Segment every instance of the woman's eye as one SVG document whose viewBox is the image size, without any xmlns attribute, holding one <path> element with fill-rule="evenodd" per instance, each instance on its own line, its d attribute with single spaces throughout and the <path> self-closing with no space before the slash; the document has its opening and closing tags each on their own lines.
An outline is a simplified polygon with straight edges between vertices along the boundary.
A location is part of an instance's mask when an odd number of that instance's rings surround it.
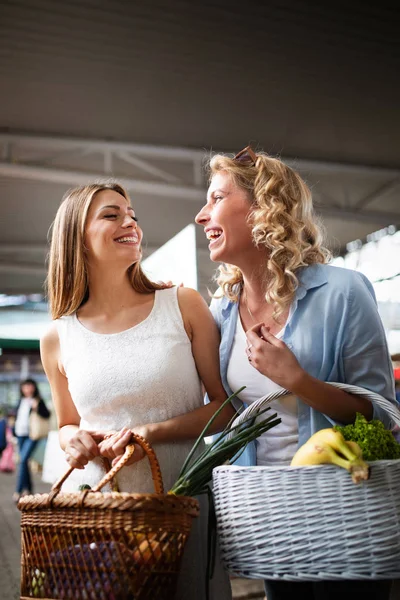
<svg viewBox="0 0 400 600">
<path fill-rule="evenodd" d="M 220 199 L 221 201 L 223 197 L 219 195 L 217 196 L 215 196 L 215 200 L 217 203 Z"/>
<path fill-rule="evenodd" d="M 120 217 L 120 215 L 114 214 L 108 214 L 103 216 L 105 217 L 103 218 L 110 219 L 115 219 Z M 132 219 L 136 222 L 138 222 L 138 218 L 136 216 L 132 216 Z"/>
</svg>

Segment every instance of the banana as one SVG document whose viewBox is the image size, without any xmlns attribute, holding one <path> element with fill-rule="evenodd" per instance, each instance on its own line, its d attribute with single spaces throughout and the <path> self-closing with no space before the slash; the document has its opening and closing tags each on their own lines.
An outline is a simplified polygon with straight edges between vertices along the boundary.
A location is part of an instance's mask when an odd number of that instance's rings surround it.
<svg viewBox="0 0 400 600">
<path fill-rule="evenodd" d="M 342 434 L 332 428 L 326 428 L 318 431 L 309 438 L 309 442 L 313 441 L 318 443 L 327 444 L 332 447 L 335 451 L 340 453 L 346 458 L 351 461 L 357 458 L 357 453 L 354 452 L 351 447 L 348 446 Z"/>
<path fill-rule="evenodd" d="M 337 465 L 347 469 L 348 465 L 348 461 L 338 455 L 332 447 L 323 443 L 313 442 L 310 440 L 298 449 L 291 462 L 291 466 L 302 466 L 324 464 L 337 464 Z"/>
<path fill-rule="evenodd" d="M 358 483 L 369 478 L 369 467 L 367 463 L 362 460 L 362 452 L 358 445 L 354 442 L 346 442 L 341 434 L 333 430 L 326 429 L 320 431 L 315 434 L 302 446 L 296 452 L 291 462 L 291 466 L 301 466 L 327 464 L 333 464 L 346 469 L 350 472 L 354 483 Z M 340 453 L 341 454 L 335 449 L 340 448 Z M 330 431 L 338 435 L 332 435 Z"/>
<path fill-rule="evenodd" d="M 351 441 L 346 441 L 346 444 L 356 456 L 358 458 L 362 458 L 362 451 L 360 447 L 357 442 Z"/>
</svg>

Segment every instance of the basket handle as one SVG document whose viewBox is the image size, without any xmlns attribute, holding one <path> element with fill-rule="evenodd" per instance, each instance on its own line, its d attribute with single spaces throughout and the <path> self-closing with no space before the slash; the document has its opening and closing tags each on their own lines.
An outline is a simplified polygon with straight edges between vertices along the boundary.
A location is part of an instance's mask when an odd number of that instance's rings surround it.
<svg viewBox="0 0 400 600">
<path fill-rule="evenodd" d="M 132 432 L 133 438 L 133 442 L 141 446 L 145 453 L 149 461 L 152 475 L 153 482 L 156 494 L 164 494 L 164 489 L 161 471 L 157 457 L 153 449 L 147 440 L 141 436 Z M 114 466 L 108 471 L 97 485 L 91 490 L 87 490 L 87 492 L 96 492 L 109 483 L 128 461 L 134 453 L 134 444 L 130 443 L 125 448 L 125 452 Z M 74 467 L 70 467 L 62 477 L 54 483 L 51 489 L 52 497 L 61 490 L 61 486 L 70 475 L 74 469 Z"/>
<path fill-rule="evenodd" d="M 349 384 L 336 382 L 326 382 L 333 386 L 343 390 L 351 394 L 359 396 L 374 402 L 387 412 L 396 425 L 400 426 L 400 410 L 392 403 L 381 395 L 361 387 Z M 271 393 L 255 401 L 242 412 L 232 423 L 231 429 L 240 424 L 251 416 L 257 417 L 258 411 L 268 406 L 273 401 L 281 397 L 293 393 L 285 389 Z M 234 436 L 235 432 L 231 430 L 226 436 L 225 440 L 229 440 Z"/>
</svg>

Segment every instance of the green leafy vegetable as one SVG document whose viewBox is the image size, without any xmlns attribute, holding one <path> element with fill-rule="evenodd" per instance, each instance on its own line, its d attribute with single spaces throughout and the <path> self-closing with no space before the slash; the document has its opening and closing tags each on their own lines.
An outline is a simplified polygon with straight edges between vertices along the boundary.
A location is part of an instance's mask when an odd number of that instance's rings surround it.
<svg viewBox="0 0 400 600">
<path fill-rule="evenodd" d="M 90 485 L 88 484 L 83 484 L 79 485 L 78 489 L 79 491 L 90 490 L 92 489 Z"/>
<path fill-rule="evenodd" d="M 369 421 L 361 414 L 357 412 L 354 424 L 350 424 L 343 426 L 335 426 L 334 429 L 341 432 L 346 441 L 354 441 L 361 447 L 363 460 L 370 461 L 400 458 L 400 445 L 396 440 L 392 432 L 386 429 L 383 423 L 376 419 Z"/>
<path fill-rule="evenodd" d="M 251 416 L 239 425 L 231 429 L 231 425 L 237 414 L 233 418 L 223 431 L 203 452 L 200 456 L 193 460 L 194 453 L 216 417 L 231 400 L 244 389 L 245 385 L 229 397 L 209 421 L 194 445 L 182 468 L 179 477 L 170 490 L 169 494 L 192 496 L 208 492 L 208 484 L 212 477 L 213 468 L 220 466 L 237 457 L 238 453 L 242 452 L 248 443 L 254 440 L 267 431 L 281 422 L 276 413 L 265 419 L 257 420 L 255 416 Z M 257 413 L 257 418 L 271 408 L 269 406 Z M 227 434 L 232 431 L 236 433 L 230 440 L 226 439 Z"/>
</svg>

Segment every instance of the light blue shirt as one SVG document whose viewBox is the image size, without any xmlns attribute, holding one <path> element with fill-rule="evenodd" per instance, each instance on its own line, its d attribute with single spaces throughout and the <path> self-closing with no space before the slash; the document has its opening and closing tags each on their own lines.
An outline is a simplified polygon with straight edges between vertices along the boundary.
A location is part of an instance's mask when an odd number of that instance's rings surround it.
<svg viewBox="0 0 400 600">
<path fill-rule="evenodd" d="M 393 370 L 384 329 L 378 310 L 373 287 L 366 277 L 359 272 L 327 265 L 315 264 L 298 270 L 299 283 L 282 339 L 295 355 L 302 368 L 312 376 L 322 381 L 349 383 L 380 394 L 396 405 Z M 238 303 L 224 297 L 212 300 L 210 308 L 221 334 L 220 353 L 220 365 L 222 382 L 228 395 L 232 394 L 227 381 L 227 372 L 238 315 Z M 336 424 L 333 420 L 298 399 L 299 446 L 303 445 L 314 432 Z M 256 464 L 256 448 L 254 443 L 249 445 L 236 464 L 247 465 Z M 382 420 L 387 428 L 391 428 L 394 424 L 382 408 L 374 404 L 373 418 Z M 236 398 L 233 403 L 237 409 L 243 404 Z"/>
</svg>

